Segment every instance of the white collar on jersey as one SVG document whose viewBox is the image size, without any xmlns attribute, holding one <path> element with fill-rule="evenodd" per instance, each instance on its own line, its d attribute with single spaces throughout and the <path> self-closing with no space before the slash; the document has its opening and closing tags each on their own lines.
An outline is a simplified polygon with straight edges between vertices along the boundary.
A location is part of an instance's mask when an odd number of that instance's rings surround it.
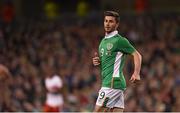
<svg viewBox="0 0 180 113">
<path fill-rule="evenodd" d="M 118 31 L 116 30 L 110 33 L 105 35 L 105 38 L 110 38 L 118 34 Z"/>
</svg>

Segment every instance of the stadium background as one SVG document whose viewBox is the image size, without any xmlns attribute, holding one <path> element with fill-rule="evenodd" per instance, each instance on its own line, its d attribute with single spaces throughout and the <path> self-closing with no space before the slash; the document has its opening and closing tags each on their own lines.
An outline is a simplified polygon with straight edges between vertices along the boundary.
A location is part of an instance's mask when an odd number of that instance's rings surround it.
<svg viewBox="0 0 180 113">
<path fill-rule="evenodd" d="M 92 59 L 94 51 L 97 51 L 98 45 L 104 34 L 103 27 L 103 11 L 108 10 L 114 10 L 119 12 L 121 16 L 120 29 L 119 27 L 120 34 L 128 38 L 133 45 L 139 50 L 143 57 L 142 70 L 141 69 L 142 82 L 139 86 L 135 87 L 128 83 L 130 77 L 133 69 L 132 59 L 128 58 L 124 72 L 125 72 L 128 87 L 125 93 L 125 111 L 153 111 L 180 111 L 180 86 L 180 42 L 180 1 L 178 0 L 0 0 L 0 62 L 8 67 L 11 71 L 13 80 L 7 88 L 6 95 L 10 95 L 7 99 L 9 103 L 6 106 L 0 105 L 0 111 L 41 111 L 44 104 L 46 93 L 44 86 L 44 79 L 46 74 L 58 73 L 63 79 L 64 87 L 62 92 L 64 96 L 64 111 L 92 111 L 94 106 L 100 84 L 100 76 L 99 69 L 92 66 Z M 5 86 L 5 83 L 0 84 Z M 4 98 L 2 95 L 0 99 Z"/>
</svg>

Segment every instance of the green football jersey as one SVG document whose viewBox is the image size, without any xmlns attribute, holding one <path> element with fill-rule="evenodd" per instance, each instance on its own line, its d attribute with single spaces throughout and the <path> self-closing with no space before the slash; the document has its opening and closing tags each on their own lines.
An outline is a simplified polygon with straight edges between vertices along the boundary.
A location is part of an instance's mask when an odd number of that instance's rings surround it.
<svg viewBox="0 0 180 113">
<path fill-rule="evenodd" d="M 107 87 L 117 89 L 125 90 L 126 86 L 126 82 L 123 73 L 123 69 L 125 61 L 125 59 L 128 54 L 132 54 L 135 50 L 135 48 L 131 45 L 127 39 L 119 35 L 117 31 L 115 31 L 111 33 L 110 34 L 108 37 L 106 35 L 102 40 L 99 46 L 99 54 L 100 60 L 101 66 L 100 64 L 101 71 L 102 87 Z"/>
</svg>

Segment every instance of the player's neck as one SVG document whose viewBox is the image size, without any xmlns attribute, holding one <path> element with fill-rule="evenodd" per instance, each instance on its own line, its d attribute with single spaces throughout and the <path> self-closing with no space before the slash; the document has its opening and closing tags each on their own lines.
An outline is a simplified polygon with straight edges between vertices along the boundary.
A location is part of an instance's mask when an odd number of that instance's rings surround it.
<svg viewBox="0 0 180 113">
<path fill-rule="evenodd" d="M 117 30 L 113 30 L 115 31 L 107 32 L 105 34 L 105 38 L 109 38 L 114 36 L 119 33 L 118 32 Z"/>
</svg>

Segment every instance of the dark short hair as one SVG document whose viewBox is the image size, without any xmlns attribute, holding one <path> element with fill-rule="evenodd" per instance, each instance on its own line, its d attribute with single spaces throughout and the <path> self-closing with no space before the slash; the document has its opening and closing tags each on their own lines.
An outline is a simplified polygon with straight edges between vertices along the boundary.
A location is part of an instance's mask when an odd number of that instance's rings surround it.
<svg viewBox="0 0 180 113">
<path fill-rule="evenodd" d="M 110 16 L 115 17 L 116 22 L 119 22 L 120 21 L 120 17 L 118 13 L 114 11 L 105 11 L 104 14 L 104 18 L 106 16 Z"/>
</svg>

